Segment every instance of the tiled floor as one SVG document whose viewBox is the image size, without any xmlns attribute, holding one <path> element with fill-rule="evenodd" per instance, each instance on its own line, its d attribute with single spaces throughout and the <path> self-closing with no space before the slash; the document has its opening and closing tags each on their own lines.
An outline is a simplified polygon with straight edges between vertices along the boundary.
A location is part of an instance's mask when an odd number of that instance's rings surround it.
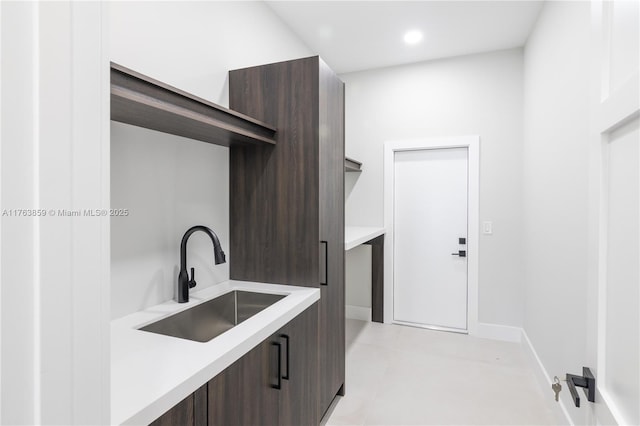
<svg viewBox="0 0 640 426">
<path fill-rule="evenodd" d="M 549 394 L 543 395 L 529 366 L 519 344 L 480 339 L 464 335 L 403 326 L 372 323 L 347 319 L 346 396 L 339 398 L 325 418 L 326 425 L 549 425 L 557 423 L 550 405 L 553 401 Z"/>
</svg>

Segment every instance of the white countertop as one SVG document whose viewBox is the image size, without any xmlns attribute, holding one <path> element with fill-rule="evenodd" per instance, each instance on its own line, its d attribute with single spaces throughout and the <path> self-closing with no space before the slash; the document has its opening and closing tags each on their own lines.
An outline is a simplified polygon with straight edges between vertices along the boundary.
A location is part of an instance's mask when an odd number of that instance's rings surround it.
<svg viewBox="0 0 640 426">
<path fill-rule="evenodd" d="M 111 424 L 142 424 L 147 425 L 230 365 L 302 312 L 320 298 L 320 289 L 314 288 L 238 281 L 228 281 L 190 294 L 190 302 L 182 304 L 170 301 L 118 319 L 111 322 Z M 231 329 L 208 342 L 203 343 L 137 330 L 141 327 L 225 293 L 233 290 L 242 290 L 288 295 L 284 298 Z"/>
<path fill-rule="evenodd" d="M 362 244 L 385 233 L 385 229 L 382 227 L 362 227 L 347 226 L 345 229 L 345 250 L 349 250 Z"/>
</svg>

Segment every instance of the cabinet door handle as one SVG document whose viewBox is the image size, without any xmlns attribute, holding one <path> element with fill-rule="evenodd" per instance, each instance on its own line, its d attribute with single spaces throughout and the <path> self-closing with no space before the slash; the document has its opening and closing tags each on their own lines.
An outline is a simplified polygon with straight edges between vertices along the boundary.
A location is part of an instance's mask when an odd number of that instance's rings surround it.
<svg viewBox="0 0 640 426">
<path fill-rule="evenodd" d="M 290 370 L 290 353 L 289 336 L 285 334 L 281 334 L 280 337 L 285 340 L 285 347 L 286 353 L 285 357 L 286 363 L 286 375 L 282 375 L 282 379 L 289 380 Z"/>
<path fill-rule="evenodd" d="M 328 275 L 328 245 L 327 241 L 321 241 L 321 244 L 324 248 L 321 250 L 322 260 L 320 283 L 322 285 L 327 285 Z"/>
<path fill-rule="evenodd" d="M 281 361 L 281 344 L 277 342 L 272 342 L 272 346 L 276 346 L 277 350 L 277 381 L 276 385 L 272 384 L 272 388 L 280 390 L 281 388 L 282 383 L 281 374 L 282 370 Z"/>
</svg>

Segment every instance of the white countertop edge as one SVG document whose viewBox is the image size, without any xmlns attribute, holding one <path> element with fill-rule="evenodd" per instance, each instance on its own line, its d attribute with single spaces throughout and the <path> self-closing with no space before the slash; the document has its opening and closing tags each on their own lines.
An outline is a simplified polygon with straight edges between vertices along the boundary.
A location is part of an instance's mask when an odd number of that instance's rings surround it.
<svg viewBox="0 0 640 426">
<path fill-rule="evenodd" d="M 111 326 L 112 347 L 111 374 L 111 424 L 148 424 L 200 387 L 305 310 L 320 298 L 320 289 L 316 288 L 238 281 L 227 281 L 191 294 L 190 303 L 180 304 L 170 301 L 112 321 Z M 143 326 L 233 290 L 243 290 L 288 295 L 284 298 L 228 331 L 206 343 L 195 342 L 137 330 Z"/>
<path fill-rule="evenodd" d="M 385 233 L 385 227 L 366 227 L 347 226 L 345 229 L 345 252 Z"/>
</svg>

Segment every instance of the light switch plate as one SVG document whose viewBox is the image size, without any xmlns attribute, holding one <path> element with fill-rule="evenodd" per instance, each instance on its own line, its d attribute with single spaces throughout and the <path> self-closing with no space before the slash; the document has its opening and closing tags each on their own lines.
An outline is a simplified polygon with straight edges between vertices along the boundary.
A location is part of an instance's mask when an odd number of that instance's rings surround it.
<svg viewBox="0 0 640 426">
<path fill-rule="evenodd" d="M 484 221 L 482 225 L 482 233 L 486 235 L 492 235 L 492 222 L 490 221 Z"/>
</svg>

